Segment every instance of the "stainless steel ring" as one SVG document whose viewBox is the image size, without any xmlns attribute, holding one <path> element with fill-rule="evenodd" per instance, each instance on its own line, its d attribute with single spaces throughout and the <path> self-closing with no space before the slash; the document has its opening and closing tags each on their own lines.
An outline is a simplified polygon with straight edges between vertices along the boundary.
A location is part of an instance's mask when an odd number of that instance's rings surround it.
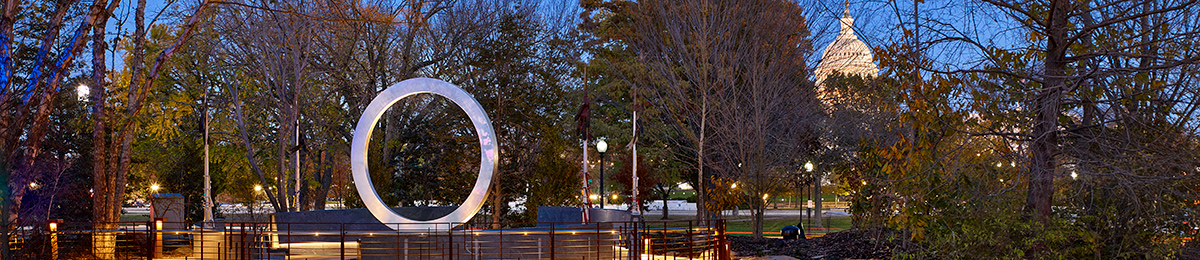
<svg viewBox="0 0 1200 260">
<path fill-rule="evenodd" d="M 487 195 L 494 168 L 498 159 L 498 143 L 490 120 L 480 104 L 468 93 L 457 86 L 440 80 L 427 78 L 414 78 L 397 83 L 378 94 L 368 106 L 358 121 L 352 140 L 351 153 L 351 165 L 353 177 L 359 194 L 364 204 L 376 219 L 395 230 L 429 231 L 439 231 L 448 230 L 459 224 L 469 221 L 481 208 Z M 408 96 L 423 93 L 430 93 L 448 98 L 465 111 L 471 120 L 479 139 L 481 160 L 478 177 L 470 194 L 463 204 L 446 216 L 426 221 L 411 220 L 394 212 L 384 203 L 372 184 L 367 165 L 368 145 L 373 129 L 386 110 L 394 103 Z"/>
</svg>

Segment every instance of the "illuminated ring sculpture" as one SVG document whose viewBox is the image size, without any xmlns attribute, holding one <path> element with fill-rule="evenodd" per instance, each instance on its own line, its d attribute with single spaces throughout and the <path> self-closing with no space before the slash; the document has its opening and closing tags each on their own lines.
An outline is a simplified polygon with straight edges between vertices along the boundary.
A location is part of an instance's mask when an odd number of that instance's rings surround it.
<svg viewBox="0 0 1200 260">
<path fill-rule="evenodd" d="M 358 193 L 366 207 L 376 219 L 395 230 L 448 230 L 459 224 L 469 221 L 481 208 L 486 197 L 498 156 L 498 145 L 491 122 L 479 103 L 469 94 L 457 86 L 440 80 L 427 78 L 414 78 L 397 83 L 377 95 L 367 107 L 358 122 L 353 136 L 351 150 L 351 166 Z M 391 210 L 382 200 L 375 189 L 369 176 L 367 160 L 368 145 L 373 129 L 383 114 L 392 104 L 406 97 L 424 93 L 430 93 L 448 98 L 465 111 L 471 120 L 479 139 L 481 162 L 477 180 L 470 194 L 464 203 L 448 215 L 436 219 L 425 221 L 413 220 L 402 216 Z"/>
</svg>

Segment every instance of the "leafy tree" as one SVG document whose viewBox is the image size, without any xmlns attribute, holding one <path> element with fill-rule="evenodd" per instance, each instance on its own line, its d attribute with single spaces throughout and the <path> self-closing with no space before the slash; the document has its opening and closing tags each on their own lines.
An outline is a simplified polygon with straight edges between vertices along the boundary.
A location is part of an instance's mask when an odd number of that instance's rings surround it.
<svg viewBox="0 0 1200 260">
<path fill-rule="evenodd" d="M 493 121 L 501 147 L 500 163 L 492 185 L 490 209 L 493 223 L 499 223 L 508 213 L 507 202 L 524 198 L 527 212 L 536 212 L 534 205 L 558 206 L 574 200 L 553 193 L 571 194 L 571 180 L 576 180 L 566 166 L 567 162 L 564 157 L 543 155 L 561 155 L 570 151 L 565 138 L 569 104 L 567 97 L 574 91 L 569 64 L 573 61 L 572 53 L 566 51 L 573 43 L 566 32 L 537 13 L 538 5 L 522 4 L 500 10 L 493 33 L 482 35 L 478 49 L 470 50 L 474 57 L 463 60 L 467 67 L 450 77 L 479 100 Z M 528 214 L 520 221 L 532 221 L 533 214 Z M 547 179 L 562 183 L 546 184 Z M 556 188 L 555 192 L 547 192 L 545 188 Z M 545 187 L 532 187 L 541 182 Z M 550 204 L 530 204 L 531 201 Z M 532 198 L 536 195 L 549 197 Z"/>
</svg>

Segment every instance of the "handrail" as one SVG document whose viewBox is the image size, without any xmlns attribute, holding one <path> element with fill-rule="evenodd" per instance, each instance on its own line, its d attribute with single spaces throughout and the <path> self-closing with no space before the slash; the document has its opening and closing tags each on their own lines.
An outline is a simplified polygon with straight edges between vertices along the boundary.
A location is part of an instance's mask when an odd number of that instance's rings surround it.
<svg viewBox="0 0 1200 260">
<path fill-rule="evenodd" d="M 453 230 L 402 231 L 364 229 L 378 224 L 335 223 L 319 223 L 207 222 L 204 226 L 178 222 L 164 222 L 56 223 L 53 231 L 42 225 L 14 229 L 11 247 L 19 258 L 48 259 L 52 254 L 60 259 L 91 258 L 98 254 L 113 254 L 116 258 L 265 259 L 307 257 L 331 257 L 335 259 L 526 259 L 532 258 L 545 259 L 637 259 L 646 258 L 705 259 L 722 260 L 729 259 L 724 220 L 717 219 L 704 221 L 642 221 L 583 223 L 502 223 L 503 229 L 491 229 L 491 223 L 466 223 Z M 183 229 L 155 228 L 180 225 Z"/>
</svg>

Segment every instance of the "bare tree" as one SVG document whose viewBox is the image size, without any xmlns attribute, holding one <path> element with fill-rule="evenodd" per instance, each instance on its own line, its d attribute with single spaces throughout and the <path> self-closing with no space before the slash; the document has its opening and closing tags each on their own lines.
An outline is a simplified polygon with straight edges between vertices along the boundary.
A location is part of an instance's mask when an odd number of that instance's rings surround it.
<svg viewBox="0 0 1200 260">
<path fill-rule="evenodd" d="M 716 1 L 644 1 L 632 12 L 634 37 L 629 38 L 629 44 L 642 58 L 651 76 L 643 84 L 653 91 L 646 96 L 665 113 L 669 127 L 675 128 L 682 138 L 678 145 L 696 158 L 690 164 L 696 170 L 697 182 L 695 186 L 698 196 L 697 219 L 708 219 L 710 210 L 705 207 L 707 198 L 705 180 L 711 177 L 704 171 L 708 166 L 706 158 L 711 151 L 705 150 L 711 136 L 710 121 L 720 101 L 715 96 L 734 84 L 733 60 L 720 54 L 733 52 L 737 46 L 729 34 L 738 26 L 736 18 L 727 10 L 738 5 Z"/>
<path fill-rule="evenodd" d="M 708 181 L 715 175 L 709 169 L 735 177 L 750 175 L 755 182 L 764 185 L 754 187 L 755 197 L 761 197 L 768 189 L 768 175 L 793 164 L 794 156 L 802 152 L 799 142 L 813 129 L 798 126 L 811 121 L 818 112 L 811 83 L 807 82 L 805 58 L 811 51 L 801 9 L 792 2 L 780 1 L 761 1 L 730 3 L 722 1 L 642 1 L 633 14 L 633 35 L 628 42 L 650 70 L 646 81 L 636 83 L 647 87 L 649 96 L 667 118 L 668 125 L 683 136 L 680 146 L 696 158 L 691 164 L 697 171 L 700 209 L 696 218 L 707 218 L 707 212 L 715 210 L 706 206 Z"/>
<path fill-rule="evenodd" d="M 240 97 L 237 101 L 250 102 L 258 107 L 269 107 L 266 113 L 242 114 L 238 126 L 246 146 L 247 158 L 253 162 L 257 152 L 252 144 L 262 140 L 251 140 L 245 120 L 255 121 L 255 125 L 266 125 L 270 127 L 253 129 L 264 133 L 268 131 L 275 133 L 274 151 L 271 157 L 275 171 L 273 182 L 269 182 L 265 173 L 253 168 L 263 186 L 271 189 L 267 196 L 278 213 L 298 210 L 298 197 L 300 182 L 299 129 L 301 118 L 301 95 L 314 95 L 306 91 L 310 86 L 314 73 L 310 68 L 313 56 L 316 21 L 308 16 L 316 16 L 317 3 L 267 2 L 252 2 L 245 5 L 227 7 L 229 11 L 218 17 L 219 29 L 227 41 L 226 50 L 246 72 L 244 83 L 251 88 L 248 93 L 261 92 L 269 93 L 261 96 Z"/>
<path fill-rule="evenodd" d="M 735 82 L 720 94 L 723 105 L 714 112 L 713 128 L 714 152 L 724 158 L 716 169 L 744 182 L 751 193 L 754 216 L 755 236 L 762 236 L 762 213 L 771 194 L 780 195 L 782 173 L 796 170 L 797 159 L 808 152 L 804 145 L 816 137 L 814 126 L 822 111 L 816 99 L 813 85 L 809 81 L 804 57 L 812 50 L 800 7 L 789 1 L 760 1 L 740 4 L 741 8 L 731 10 L 741 22 L 757 21 L 755 26 L 740 27 L 732 32 L 738 47 L 733 52 L 724 54 L 734 61 Z"/>
<path fill-rule="evenodd" d="M 232 95 L 235 117 L 251 165 L 264 187 L 275 187 L 268 197 L 280 212 L 321 208 L 332 181 L 334 160 L 349 156 L 344 144 L 352 138 L 349 132 L 337 130 L 351 123 L 377 93 L 399 81 L 418 76 L 431 76 L 442 70 L 455 70 L 445 62 L 457 57 L 478 41 L 490 20 L 491 4 L 484 1 L 404 1 L 373 4 L 332 1 L 319 1 L 310 3 L 253 2 L 232 4 L 228 9 L 237 11 L 218 15 L 216 23 L 227 53 L 235 58 L 230 66 L 248 72 L 236 78 L 240 83 L 240 95 Z M 438 111 L 429 107 L 441 105 L 427 95 L 398 101 L 382 120 L 384 140 L 371 147 L 382 152 L 372 154 L 372 170 L 376 185 L 388 190 L 401 165 L 395 161 L 406 139 L 404 122 L 412 122 L 417 118 L 429 118 Z M 254 158 L 258 153 L 254 143 L 267 142 L 277 145 L 271 156 Z M 272 163 L 276 173 L 273 177 L 261 171 L 261 163 Z M 274 141 L 259 139 L 263 131 L 278 133 Z M 263 96 L 247 95 L 264 89 L 272 94 Z M 384 194 L 385 200 L 393 201 L 395 197 Z M 310 180 L 318 186 L 309 187 Z"/>
</svg>

